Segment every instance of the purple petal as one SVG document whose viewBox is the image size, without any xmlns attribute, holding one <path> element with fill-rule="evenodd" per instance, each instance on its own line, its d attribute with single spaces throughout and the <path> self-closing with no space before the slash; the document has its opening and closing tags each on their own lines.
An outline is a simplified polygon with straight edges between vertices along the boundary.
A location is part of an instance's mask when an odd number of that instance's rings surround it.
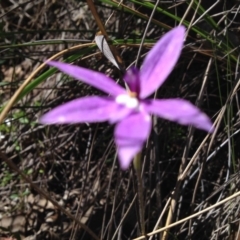
<svg viewBox="0 0 240 240">
<path fill-rule="evenodd" d="M 122 105 L 117 104 L 112 98 L 106 98 L 94 96 L 95 97 L 88 97 L 76 99 L 55 108 L 44 115 L 40 118 L 40 122 L 44 124 L 60 124 L 73 123 L 92 122 L 96 122 L 109 121 L 112 123 L 117 121 L 125 117 L 133 110 L 127 108 Z"/>
<path fill-rule="evenodd" d="M 122 94 L 126 92 L 126 90 L 119 85 L 115 83 L 112 79 L 108 77 L 104 74 L 84 68 L 69 64 L 58 62 L 50 61 L 46 63 L 57 68 L 61 71 L 71 76 L 72 77 L 77 79 L 92 86 L 109 94 L 113 96 L 118 96 L 116 95 Z"/>
<path fill-rule="evenodd" d="M 214 130 L 211 121 L 208 116 L 199 110 L 199 109 L 189 102 L 185 100 L 181 99 L 168 99 L 164 100 L 150 100 L 144 104 L 145 106 L 146 111 L 147 111 L 160 117 L 171 121 L 174 121 L 180 124 L 185 125 L 192 125 L 197 128 L 205 130 L 209 132 L 211 132 Z"/>
<path fill-rule="evenodd" d="M 118 148 L 118 152 L 119 160 L 121 168 L 125 170 L 126 169 L 128 168 L 132 160 L 137 153 L 141 151 L 143 145 L 150 133 L 151 127 L 151 119 L 149 115 L 145 113 L 133 113 L 123 120 L 116 125 L 114 136 L 115 134 L 115 141 Z"/>
<path fill-rule="evenodd" d="M 141 90 L 140 97 L 145 98 L 150 95 L 160 87 L 166 79 L 174 67 L 180 55 L 184 40 L 185 29 L 182 25 L 173 29 L 164 35 L 155 45 L 147 55 L 144 61 L 142 66 L 140 75 L 141 81 Z"/>
<path fill-rule="evenodd" d="M 136 93 L 137 96 L 139 96 L 140 92 L 140 85 L 139 70 L 137 68 L 133 67 L 132 67 L 128 69 L 125 74 L 124 79 L 124 80 L 127 84 L 128 85 L 131 92 Z"/>
</svg>

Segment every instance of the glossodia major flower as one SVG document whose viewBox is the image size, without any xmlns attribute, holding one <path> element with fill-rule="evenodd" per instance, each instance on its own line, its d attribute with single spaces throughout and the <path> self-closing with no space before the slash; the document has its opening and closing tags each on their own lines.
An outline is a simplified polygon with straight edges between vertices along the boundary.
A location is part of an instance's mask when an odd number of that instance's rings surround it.
<svg viewBox="0 0 240 240">
<path fill-rule="evenodd" d="M 114 134 L 115 142 L 118 149 L 118 156 L 121 168 L 127 170 L 133 158 L 142 148 L 150 133 L 151 127 L 151 113 L 165 119 L 176 122 L 183 125 L 191 125 L 195 127 L 209 132 L 213 131 L 213 127 L 209 118 L 196 107 L 186 100 L 180 99 L 163 99 L 159 100 L 151 99 L 145 99 L 149 96 L 161 86 L 166 79 L 176 63 L 180 55 L 184 40 L 185 29 L 183 26 L 179 26 L 165 34 L 155 45 L 150 51 L 146 57 L 140 70 L 133 68 L 129 69 L 125 74 L 124 79 L 129 87 L 129 91 L 114 82 L 115 81 L 104 74 L 87 69 L 72 65 L 58 62 L 48 62 L 48 64 L 57 68 L 61 71 L 110 95 L 105 97 L 97 96 L 93 96 L 76 99 L 55 108 L 41 117 L 40 122 L 44 124 L 67 124 L 89 122 L 97 122 L 108 121 L 112 124 L 116 123 Z"/>
</svg>

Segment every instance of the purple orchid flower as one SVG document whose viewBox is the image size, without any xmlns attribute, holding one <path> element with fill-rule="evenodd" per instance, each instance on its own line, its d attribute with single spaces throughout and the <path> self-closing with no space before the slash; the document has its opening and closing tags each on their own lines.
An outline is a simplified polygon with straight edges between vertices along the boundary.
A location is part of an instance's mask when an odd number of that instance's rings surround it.
<svg viewBox="0 0 240 240">
<path fill-rule="evenodd" d="M 192 125 L 197 128 L 212 132 L 213 128 L 212 124 L 209 118 L 196 107 L 186 100 L 180 99 L 166 99 L 158 100 L 146 98 L 156 91 L 164 82 L 175 65 L 180 55 L 184 40 L 185 29 L 183 26 L 179 26 L 165 34 L 155 45 L 148 54 L 145 59 L 140 70 L 133 68 L 127 70 L 124 79 L 129 87 L 129 91 L 119 85 L 112 79 L 101 73 L 72 65 L 63 63 L 50 61 L 48 64 L 55 67 L 71 76 L 103 91 L 111 95 L 105 97 L 93 96 L 76 99 L 55 108 L 41 117 L 40 122 L 44 124 L 59 124 L 109 121 L 111 124 L 116 123 L 114 135 L 115 141 L 118 149 L 118 153 L 121 169 L 127 169 L 135 155 L 140 152 L 151 131 L 151 113 L 167 120 L 178 122 L 183 125 Z"/>
</svg>

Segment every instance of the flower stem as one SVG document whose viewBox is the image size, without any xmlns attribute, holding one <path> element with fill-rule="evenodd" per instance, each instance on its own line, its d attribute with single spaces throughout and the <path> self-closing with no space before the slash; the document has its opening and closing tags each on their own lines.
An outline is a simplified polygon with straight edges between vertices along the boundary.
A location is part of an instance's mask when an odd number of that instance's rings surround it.
<svg viewBox="0 0 240 240">
<path fill-rule="evenodd" d="M 144 235 L 145 235 L 145 230 L 144 217 L 145 213 L 144 208 L 143 188 L 142 178 L 141 174 L 142 170 L 141 157 L 141 152 L 135 156 L 133 163 L 134 167 L 134 168 L 136 172 L 137 178 L 137 188 L 138 194 L 137 192 L 138 198 L 139 210 L 140 224 L 141 234 Z"/>
</svg>

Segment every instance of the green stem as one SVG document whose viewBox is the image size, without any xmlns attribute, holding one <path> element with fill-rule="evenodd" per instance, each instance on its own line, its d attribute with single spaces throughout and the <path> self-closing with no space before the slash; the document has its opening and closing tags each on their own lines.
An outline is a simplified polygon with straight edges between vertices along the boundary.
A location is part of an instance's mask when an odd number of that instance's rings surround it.
<svg viewBox="0 0 240 240">
<path fill-rule="evenodd" d="M 142 172 L 141 156 L 141 152 L 135 156 L 133 163 L 134 167 L 134 168 L 136 172 L 137 178 L 137 188 L 138 194 L 139 212 L 140 222 L 141 234 L 144 235 L 145 235 L 145 230 L 144 217 L 145 213 L 144 208 L 143 188 L 141 172 Z"/>
</svg>

